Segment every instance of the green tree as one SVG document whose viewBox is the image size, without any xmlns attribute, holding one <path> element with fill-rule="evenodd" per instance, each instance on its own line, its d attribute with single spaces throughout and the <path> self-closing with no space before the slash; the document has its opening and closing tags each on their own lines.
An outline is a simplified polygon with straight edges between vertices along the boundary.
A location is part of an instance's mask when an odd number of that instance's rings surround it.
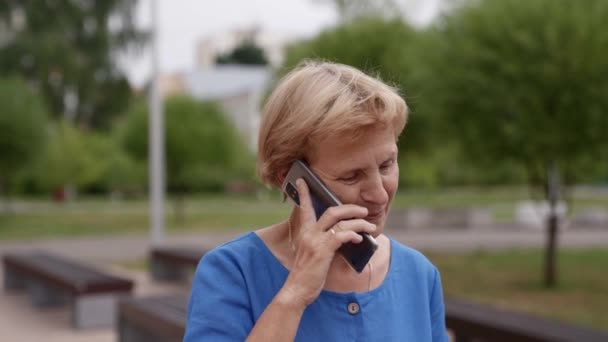
<svg viewBox="0 0 608 342">
<path fill-rule="evenodd" d="M 109 190 L 112 194 L 127 195 L 141 194 L 145 190 L 147 183 L 148 175 L 145 163 L 139 162 L 129 155 L 121 145 L 120 141 L 109 136 L 102 139 L 101 149 L 106 157 L 100 186 L 105 190 Z"/>
<path fill-rule="evenodd" d="M 122 71 L 117 66 L 116 56 L 143 41 L 143 34 L 133 26 L 133 17 L 136 0 L 80 1 L 62 0 L 48 1 L 25 0 L 21 1 L 0 1 L 0 76 L 16 73 L 34 84 L 42 93 L 53 115 L 62 116 L 79 126 L 96 128 L 107 127 L 112 118 L 123 111 L 128 103 L 131 91 Z"/>
<path fill-rule="evenodd" d="M 268 61 L 263 49 L 258 46 L 252 39 L 246 39 L 237 46 L 231 51 L 225 54 L 218 55 L 216 58 L 216 64 L 230 64 L 253 65 L 267 65 Z"/>
<path fill-rule="evenodd" d="M 38 167 L 37 178 L 42 187 L 48 190 L 75 193 L 80 190 L 101 182 L 104 172 L 106 159 L 99 156 L 107 156 L 99 145 L 98 136 L 90 133 L 86 134 L 69 123 L 62 120 L 51 127 L 49 144 L 42 150 L 44 157 Z"/>
<path fill-rule="evenodd" d="M 605 95 L 608 91 L 608 35 L 604 22 L 608 14 L 608 2 L 601 0 L 574 2 L 564 0 L 487 0 L 469 2 L 441 21 L 437 28 L 440 38 L 428 59 L 427 71 L 428 91 L 435 109 L 471 161 L 484 167 L 495 168 L 506 162 L 516 164 L 525 170 L 531 187 L 540 189 L 552 208 L 547 224 L 547 244 L 544 271 L 544 284 L 550 287 L 556 283 L 556 258 L 557 220 L 555 208 L 559 200 L 567 194 L 568 185 L 587 179 L 594 174 L 599 160 L 608 160 L 608 99 Z"/>
<path fill-rule="evenodd" d="M 176 219 L 183 220 L 183 195 L 189 191 L 220 191 L 224 189 L 225 183 L 232 178 L 242 176 L 236 173 L 242 170 L 241 163 L 248 158 L 242 158 L 246 153 L 245 148 L 240 139 L 222 111 L 217 104 L 209 102 L 201 102 L 185 96 L 175 96 L 167 99 L 165 103 L 165 138 L 167 183 L 169 191 L 176 195 L 175 199 Z M 139 102 L 129 114 L 123 134 L 123 143 L 129 154 L 138 160 L 146 161 L 148 156 L 148 111 L 146 105 Z"/>
<path fill-rule="evenodd" d="M 68 199 L 80 192 L 97 193 L 109 191 L 119 193 L 133 194 L 142 192 L 146 179 L 147 174 L 144 165 L 138 163 L 126 153 L 119 141 L 117 131 L 112 134 L 95 132 L 83 132 L 67 122 L 61 121 L 50 126 L 50 141 L 45 147 L 40 149 L 41 157 L 28 173 L 21 179 L 22 183 L 28 183 L 35 189 L 57 193 L 61 193 Z"/>
<path fill-rule="evenodd" d="M 89 163 L 91 170 L 95 170 L 95 177 L 90 179 L 88 183 L 84 184 L 84 190 L 102 192 L 108 191 L 121 194 L 125 193 L 130 194 L 141 193 L 145 186 L 147 178 L 147 171 L 144 164 L 135 160 L 124 150 L 120 143 L 120 138 L 118 132 L 111 132 L 111 134 L 90 132 L 84 136 L 84 144 L 88 155 L 96 156 L 103 156 L 103 158 L 95 158 L 95 164 Z"/>
<path fill-rule="evenodd" d="M 400 180 L 403 184 L 417 184 L 430 185 L 434 184 L 435 163 L 431 158 L 433 139 L 433 124 L 431 116 L 417 110 L 418 99 L 420 95 L 417 84 L 417 67 L 426 52 L 423 48 L 431 37 L 415 30 L 401 19 L 387 20 L 380 17 L 367 17 L 341 25 L 323 32 L 309 41 L 299 42 L 289 47 L 282 72 L 287 72 L 305 58 L 322 59 L 354 66 L 372 75 L 376 75 L 388 83 L 397 86 L 410 107 L 410 113 L 407 125 L 399 142 L 402 176 Z"/>
<path fill-rule="evenodd" d="M 21 79 L 0 79 L 0 195 L 8 195 L 9 185 L 16 176 L 31 164 L 38 155 L 46 140 L 46 127 L 48 120 L 46 109 L 40 96 L 32 90 Z"/>
</svg>

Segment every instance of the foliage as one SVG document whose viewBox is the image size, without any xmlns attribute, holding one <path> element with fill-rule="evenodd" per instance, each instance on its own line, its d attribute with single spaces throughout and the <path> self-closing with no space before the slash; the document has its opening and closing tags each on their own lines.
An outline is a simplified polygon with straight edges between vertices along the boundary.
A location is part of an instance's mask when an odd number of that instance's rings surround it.
<svg viewBox="0 0 608 342">
<path fill-rule="evenodd" d="M 268 65 L 268 60 L 263 49 L 258 46 L 253 40 L 247 39 L 242 42 L 231 51 L 227 53 L 218 55 L 216 58 L 216 64 L 230 64 L 253 65 Z"/>
<path fill-rule="evenodd" d="M 226 182 L 233 178 L 237 178 L 241 176 L 238 172 L 243 169 L 243 157 L 246 153 L 245 148 L 224 114 L 216 103 L 201 102 L 185 96 L 169 97 L 165 103 L 165 133 L 167 184 L 170 191 L 179 192 L 196 190 L 215 191 L 223 190 Z M 148 153 L 148 114 L 147 107 L 139 102 L 130 113 L 123 134 L 123 143 L 129 154 L 138 160 L 146 161 Z"/>
<path fill-rule="evenodd" d="M 114 153 L 108 154 L 108 157 L 102 178 L 102 185 L 104 189 L 122 192 L 122 193 L 133 194 L 142 193 L 147 184 L 147 170 L 145 164 L 137 162 L 126 153 L 116 141 L 111 141 L 107 149 Z"/>
<path fill-rule="evenodd" d="M 91 144 L 87 139 L 88 135 L 79 130 L 69 123 L 62 121 L 51 127 L 50 140 L 44 151 L 44 158 L 37 167 L 37 178 L 42 187 L 49 190 L 54 190 L 68 186 L 81 187 L 89 185 L 97 180 L 101 178 L 103 166 L 103 158 L 100 157 L 99 151 L 92 151 Z"/>
<path fill-rule="evenodd" d="M 404 85 L 411 66 L 408 60 L 408 55 L 404 53 L 403 45 L 411 44 L 416 38 L 416 31 L 401 20 L 387 20 L 376 17 L 367 17 L 354 22 L 348 23 L 323 31 L 316 37 L 308 41 L 300 42 L 288 48 L 284 66 L 284 71 L 293 67 L 302 60 L 308 58 L 324 59 L 353 66 L 372 74 L 376 74 L 388 81 L 400 85 Z M 357 44 L 353 44 L 356 40 Z"/>
<path fill-rule="evenodd" d="M 97 156 L 98 162 L 98 175 L 100 176 L 88 185 L 90 190 L 115 191 L 131 194 L 142 192 L 145 187 L 147 179 L 147 169 L 143 163 L 139 163 L 131 157 L 128 154 L 122 147 L 119 140 L 118 134 L 103 134 L 95 133 L 86 136 L 85 143 L 89 154 Z"/>
<path fill-rule="evenodd" d="M 0 192 L 2 192 L 17 175 L 33 163 L 46 141 L 46 127 L 48 120 L 46 109 L 40 96 L 31 90 L 21 79 L 0 79 Z"/>
<path fill-rule="evenodd" d="M 133 160 L 122 147 L 115 134 L 85 132 L 64 121 L 44 126 L 49 143 L 37 149 L 37 158 L 18 174 L 12 188 L 20 193 L 38 194 L 70 188 L 79 192 L 92 193 L 111 191 L 118 191 L 122 193 L 135 194 L 139 193 L 144 189 L 147 173 L 144 165 Z"/>
<path fill-rule="evenodd" d="M 568 0 L 502 0 L 470 1 L 445 19 L 437 28 L 440 35 L 434 57 L 428 59 L 428 80 L 437 113 L 449 127 L 449 131 L 472 162 L 489 168 L 504 167 L 505 163 L 512 163 L 526 170 L 528 181 L 532 186 L 541 188 L 552 209 L 547 224 L 546 256 L 544 265 L 545 283 L 547 287 L 555 286 L 555 254 L 558 229 L 558 221 L 554 211 L 562 194 L 568 200 L 567 185 L 583 180 L 590 180 L 599 168 L 597 160 L 606 160 L 608 148 L 608 118 L 605 114 L 608 110 L 608 63 L 604 60 L 608 50 L 608 34 L 602 23 L 608 14 L 608 3 L 601 0 L 590 0 L 573 5 Z"/>
<path fill-rule="evenodd" d="M 130 88 L 121 70 L 116 65 L 116 55 L 142 41 L 144 35 L 133 26 L 133 17 L 136 0 L 80 1 L 61 0 L 49 1 L 25 0 L 23 1 L 3 1 L 0 5 L 0 26 L 3 32 L 0 47 L 0 75 L 16 73 L 34 83 L 44 96 L 49 107 L 54 115 L 65 117 L 79 126 L 90 127 L 107 127 L 112 117 L 123 111 L 129 100 Z"/>
<path fill-rule="evenodd" d="M 608 99 L 604 95 L 608 90 L 608 64 L 604 61 L 608 50 L 608 33 L 603 28 L 603 20 L 608 14 L 608 2 L 593 0 L 573 4 L 565 0 L 497 1 L 488 0 L 472 2 L 445 18 L 436 29 L 441 37 L 432 56 L 427 59 L 429 73 L 426 78 L 434 101 L 432 108 L 449 128 L 455 141 L 459 141 L 469 160 L 484 166 L 496 167 L 508 162 L 524 167 L 531 183 L 543 186 L 547 183 L 546 171 L 553 165 L 557 165 L 565 183 L 589 180 L 589 175 L 594 175 L 599 160 L 608 158 L 608 137 L 605 133 L 608 128 Z"/>
</svg>

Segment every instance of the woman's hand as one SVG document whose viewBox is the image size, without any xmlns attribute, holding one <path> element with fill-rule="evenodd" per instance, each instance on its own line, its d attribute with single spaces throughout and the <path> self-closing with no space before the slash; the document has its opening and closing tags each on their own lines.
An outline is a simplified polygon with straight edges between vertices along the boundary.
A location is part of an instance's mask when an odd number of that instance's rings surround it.
<svg viewBox="0 0 608 342">
<path fill-rule="evenodd" d="M 307 185 L 301 178 L 296 181 L 300 202 L 300 223 L 298 241 L 295 253 L 295 258 L 288 277 L 281 291 L 286 296 L 305 307 L 311 303 L 317 298 L 324 286 L 330 266 L 336 252 L 342 244 L 349 242 L 358 243 L 362 242 L 362 237 L 359 233 L 372 233 L 377 229 L 375 225 L 363 219 L 368 215 L 368 210 L 364 207 L 348 204 L 328 208 L 317 222 Z"/>
</svg>

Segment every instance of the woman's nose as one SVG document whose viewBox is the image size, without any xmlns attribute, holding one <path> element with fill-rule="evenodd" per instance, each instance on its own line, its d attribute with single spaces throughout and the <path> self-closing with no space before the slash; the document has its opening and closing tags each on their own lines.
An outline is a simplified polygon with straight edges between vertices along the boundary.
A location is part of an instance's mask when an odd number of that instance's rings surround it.
<svg viewBox="0 0 608 342">
<path fill-rule="evenodd" d="M 381 174 L 374 174 L 365 184 L 361 195 L 364 201 L 376 204 L 385 204 L 388 200 L 388 194 L 384 186 L 383 180 Z"/>
</svg>

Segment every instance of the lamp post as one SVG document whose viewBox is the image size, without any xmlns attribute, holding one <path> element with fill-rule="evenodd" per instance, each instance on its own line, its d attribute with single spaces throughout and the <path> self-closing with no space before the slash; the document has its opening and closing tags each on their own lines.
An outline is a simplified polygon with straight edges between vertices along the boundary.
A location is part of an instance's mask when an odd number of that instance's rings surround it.
<svg viewBox="0 0 608 342">
<path fill-rule="evenodd" d="M 158 0 L 151 0 L 151 13 L 152 25 L 151 29 L 152 75 L 149 104 L 150 111 L 149 126 L 149 177 L 151 240 L 153 245 L 159 245 L 163 242 L 164 236 L 164 212 L 165 190 L 165 154 L 164 123 L 162 101 L 159 86 L 159 63 L 158 46 L 159 34 L 158 11 Z"/>
</svg>

